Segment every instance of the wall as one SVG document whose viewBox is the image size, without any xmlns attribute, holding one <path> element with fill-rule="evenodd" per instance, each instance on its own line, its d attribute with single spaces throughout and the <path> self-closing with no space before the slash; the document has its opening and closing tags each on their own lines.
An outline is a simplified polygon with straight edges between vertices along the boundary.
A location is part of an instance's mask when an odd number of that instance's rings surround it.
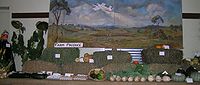
<svg viewBox="0 0 200 85">
<path fill-rule="evenodd" d="M 185 58 L 189 58 L 193 57 L 195 51 L 200 51 L 200 33 L 199 35 L 200 29 L 200 20 L 198 19 L 193 20 L 191 19 L 183 19 L 183 44 L 184 50 L 183 48 L 184 56 Z M 3 5 L 7 4 L 9 5 L 11 9 L 10 8 L 11 13 L 18 13 L 35 12 L 48 12 L 49 10 L 49 4 L 50 0 L 8 0 L 0 0 L 0 1 L 6 3 Z M 199 5 L 200 1 L 200 0 L 182 0 L 183 8 L 183 13 L 200 13 Z M 30 35 L 30 34 L 35 28 L 35 22 L 40 20 L 41 21 L 47 21 L 48 23 L 48 18 L 43 18 L 39 19 L 39 18 L 37 19 L 17 19 L 21 21 L 22 21 L 27 28 L 26 33 L 26 40 L 29 39 Z M 1 3 L 0 5 L 1 7 Z M 13 29 L 12 27 L 11 29 Z"/>
<path fill-rule="evenodd" d="M 4 30 L 11 31 L 9 30 L 10 26 L 9 23 L 11 18 L 9 6 L 9 2 L 5 0 L 0 0 L 0 35 Z"/>
<path fill-rule="evenodd" d="M 191 58 L 193 57 L 195 52 L 200 51 L 200 42 L 199 44 L 200 40 L 200 19 L 183 19 L 183 44 L 184 48 L 183 50 L 185 59 L 186 58 Z M 200 13 L 200 8 L 199 10 L 200 4 L 199 6 L 200 0 L 182 0 L 182 5 L 183 13 Z"/>
</svg>

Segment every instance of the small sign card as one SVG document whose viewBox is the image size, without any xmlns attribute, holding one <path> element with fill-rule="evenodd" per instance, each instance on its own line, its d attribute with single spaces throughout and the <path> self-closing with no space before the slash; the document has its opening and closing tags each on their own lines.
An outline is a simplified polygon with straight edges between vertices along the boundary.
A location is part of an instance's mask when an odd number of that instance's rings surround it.
<svg viewBox="0 0 200 85">
<path fill-rule="evenodd" d="M 55 54 L 55 58 L 60 58 L 60 54 Z"/>
<path fill-rule="evenodd" d="M 55 43 L 54 46 L 56 48 L 74 48 L 83 47 L 83 43 Z"/>
<path fill-rule="evenodd" d="M 175 73 L 176 76 L 181 76 L 183 74 L 179 73 Z"/>
<path fill-rule="evenodd" d="M 89 59 L 89 63 L 94 63 L 94 59 Z"/>
<path fill-rule="evenodd" d="M 6 44 L 6 47 L 10 48 L 10 44 Z"/>
<path fill-rule="evenodd" d="M 65 73 L 65 76 L 70 77 L 74 75 L 73 73 Z"/>
<path fill-rule="evenodd" d="M 186 78 L 186 82 L 189 83 L 193 83 L 193 79 L 191 78 Z"/>
<path fill-rule="evenodd" d="M 160 51 L 159 54 L 161 56 L 165 56 L 165 52 L 164 51 Z"/>
<path fill-rule="evenodd" d="M 107 55 L 107 60 L 112 60 L 113 58 L 113 56 L 111 55 Z"/>
</svg>

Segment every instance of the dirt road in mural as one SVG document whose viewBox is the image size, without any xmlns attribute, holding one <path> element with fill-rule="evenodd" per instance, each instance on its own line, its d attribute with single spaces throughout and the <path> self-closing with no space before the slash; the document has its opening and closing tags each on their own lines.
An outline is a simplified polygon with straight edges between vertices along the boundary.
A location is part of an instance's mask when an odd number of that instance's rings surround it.
<svg viewBox="0 0 200 85">
<path fill-rule="evenodd" d="M 156 44 L 169 44 L 176 48 L 182 48 L 182 30 L 181 26 L 176 26 L 164 27 L 158 26 L 160 27 L 154 26 L 150 26 L 139 28 L 124 28 L 112 27 L 112 29 L 108 28 L 95 28 L 83 26 L 64 25 L 60 26 L 52 25 L 49 27 L 48 42 L 48 46 L 50 46 L 50 47 L 54 45 L 54 42 L 80 42 L 84 43 L 84 47 L 99 47 L 118 48 L 128 48 L 132 47 L 139 48 L 144 48 L 148 47 L 153 46 Z"/>
</svg>

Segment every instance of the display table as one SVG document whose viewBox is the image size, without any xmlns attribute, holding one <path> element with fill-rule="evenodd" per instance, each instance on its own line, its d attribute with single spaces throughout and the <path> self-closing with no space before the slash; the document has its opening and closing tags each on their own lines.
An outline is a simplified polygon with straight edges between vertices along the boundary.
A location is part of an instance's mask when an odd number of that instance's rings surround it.
<svg viewBox="0 0 200 85">
<path fill-rule="evenodd" d="M 0 85 L 200 85 L 200 82 L 196 82 L 192 84 L 188 84 L 185 82 L 119 82 L 103 81 L 94 81 L 90 80 L 82 81 L 74 81 L 58 80 L 48 80 L 44 79 L 46 80 L 29 79 L 0 79 Z"/>
</svg>

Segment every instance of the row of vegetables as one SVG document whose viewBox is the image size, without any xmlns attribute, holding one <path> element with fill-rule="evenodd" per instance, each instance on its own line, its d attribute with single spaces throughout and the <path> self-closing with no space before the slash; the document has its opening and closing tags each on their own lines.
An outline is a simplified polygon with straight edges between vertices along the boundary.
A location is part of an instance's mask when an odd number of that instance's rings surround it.
<svg viewBox="0 0 200 85">
<path fill-rule="evenodd" d="M 126 82 L 126 81 L 133 82 L 131 81 L 140 82 L 148 81 L 151 82 L 166 82 L 173 81 L 182 82 L 187 81 L 185 80 L 189 78 L 191 79 L 195 82 L 200 82 L 200 72 L 193 67 L 191 66 L 184 70 L 182 68 L 176 69 L 178 70 L 174 73 L 169 73 L 166 71 L 161 72 L 159 73 L 155 73 L 151 72 L 148 70 L 148 66 L 144 64 L 139 64 L 134 68 L 130 68 L 125 70 L 113 72 L 106 72 L 102 69 L 98 68 L 96 69 L 91 69 L 89 73 L 80 75 L 72 74 L 70 72 L 70 77 L 68 72 L 68 76 L 59 74 L 54 73 L 50 75 L 48 74 L 43 74 L 31 73 L 33 74 L 27 73 L 23 73 L 17 72 L 8 75 L 7 77 L 12 78 L 28 78 L 45 79 L 50 79 L 67 80 L 88 80 L 88 79 L 97 81 L 101 81 L 108 80 L 114 82 L 114 81 L 117 82 L 121 81 Z"/>
<path fill-rule="evenodd" d="M 165 71 L 158 73 L 157 74 L 152 72 L 148 71 L 147 66 L 143 65 L 139 65 L 141 64 L 137 65 L 135 69 L 131 69 L 131 68 L 126 70 L 114 72 L 106 72 L 106 80 L 113 81 L 137 81 L 135 82 L 139 81 L 143 82 L 145 81 L 154 82 L 152 81 L 159 82 L 163 82 L 161 81 L 166 82 L 173 81 L 182 82 L 188 80 L 186 79 L 191 79 L 196 82 L 200 82 L 200 72 L 197 71 L 194 67 L 190 66 L 190 67 L 186 69 L 186 71 L 181 68 L 177 69 L 178 70 L 174 73 L 169 73 L 166 71 Z"/>
</svg>

